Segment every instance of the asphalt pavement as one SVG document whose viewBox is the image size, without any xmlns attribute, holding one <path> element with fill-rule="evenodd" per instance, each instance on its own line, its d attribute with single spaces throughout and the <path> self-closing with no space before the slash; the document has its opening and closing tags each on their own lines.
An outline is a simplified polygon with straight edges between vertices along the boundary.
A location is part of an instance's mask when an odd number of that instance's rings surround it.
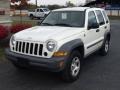
<svg viewBox="0 0 120 90">
<path fill-rule="evenodd" d="M 15 68 L 14 67 L 11 63 L 0 63 L 0 90 L 120 90 L 120 21 L 118 20 L 115 20 L 111 21 L 111 30 L 112 36 L 111 40 L 110 51 L 108 55 L 104 57 L 102 57 L 99 55 L 97 53 L 91 56 L 84 60 L 84 62 L 80 77 L 76 82 L 69 84 L 64 82 L 60 79 L 58 74 L 49 72 L 45 72 L 37 70 L 19 70 Z"/>
</svg>

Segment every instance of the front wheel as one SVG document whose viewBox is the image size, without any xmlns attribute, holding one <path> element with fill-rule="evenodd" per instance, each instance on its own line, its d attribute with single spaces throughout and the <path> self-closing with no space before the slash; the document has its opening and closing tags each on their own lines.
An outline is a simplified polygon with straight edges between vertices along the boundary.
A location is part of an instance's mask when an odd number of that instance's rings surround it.
<svg viewBox="0 0 120 90">
<path fill-rule="evenodd" d="M 81 55 L 79 52 L 80 51 L 73 51 L 71 55 L 70 56 L 68 61 L 69 61 L 65 69 L 66 70 L 63 70 L 62 74 L 63 80 L 69 82 L 73 82 L 79 78 L 81 66 L 81 58 L 82 60 Z"/>
<path fill-rule="evenodd" d="M 100 50 L 100 55 L 105 56 L 108 54 L 109 50 L 109 40 L 107 40 L 109 39 L 105 40 L 104 44 Z"/>
</svg>

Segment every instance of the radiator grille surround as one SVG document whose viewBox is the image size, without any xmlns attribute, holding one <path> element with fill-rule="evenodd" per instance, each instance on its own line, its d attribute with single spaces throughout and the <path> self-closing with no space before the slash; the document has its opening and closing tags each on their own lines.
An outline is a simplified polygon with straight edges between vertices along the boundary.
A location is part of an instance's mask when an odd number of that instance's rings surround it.
<svg viewBox="0 0 120 90">
<path fill-rule="evenodd" d="M 43 44 L 38 43 L 36 42 L 32 42 L 20 41 L 16 41 L 16 42 L 13 48 L 12 47 L 12 51 L 18 53 L 28 55 L 36 56 L 40 56 L 41 58 L 43 51 Z"/>
</svg>

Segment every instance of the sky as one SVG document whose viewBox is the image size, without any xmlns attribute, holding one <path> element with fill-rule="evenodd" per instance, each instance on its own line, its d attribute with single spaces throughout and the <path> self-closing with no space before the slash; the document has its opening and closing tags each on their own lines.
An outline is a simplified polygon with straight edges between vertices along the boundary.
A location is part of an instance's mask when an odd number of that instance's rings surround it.
<svg viewBox="0 0 120 90">
<path fill-rule="evenodd" d="M 81 4 L 79 3 L 84 4 L 86 0 L 38 0 L 38 5 L 46 5 L 50 4 L 49 5 L 55 4 L 62 5 L 66 5 L 64 4 L 68 1 L 70 1 L 76 5 L 80 5 Z M 28 2 L 32 3 L 35 3 L 35 0 L 31 0 Z"/>
</svg>

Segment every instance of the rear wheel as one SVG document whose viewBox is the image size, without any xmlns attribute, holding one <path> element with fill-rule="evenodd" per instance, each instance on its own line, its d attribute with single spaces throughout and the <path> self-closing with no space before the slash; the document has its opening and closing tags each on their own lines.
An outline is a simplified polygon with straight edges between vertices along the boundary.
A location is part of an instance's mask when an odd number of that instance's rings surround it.
<svg viewBox="0 0 120 90">
<path fill-rule="evenodd" d="M 105 56 L 108 54 L 109 50 L 109 39 L 106 39 L 104 43 L 104 44 L 100 50 L 100 55 Z"/>
<path fill-rule="evenodd" d="M 81 66 L 81 62 L 80 62 L 82 58 L 81 59 L 81 54 L 77 51 L 73 51 L 69 58 L 69 61 L 65 69 L 64 71 L 63 69 L 62 76 L 63 80 L 69 82 L 73 82 L 79 78 Z"/>
<path fill-rule="evenodd" d="M 31 13 L 30 18 L 31 19 L 32 19 L 33 21 L 34 17 Z"/>
</svg>

